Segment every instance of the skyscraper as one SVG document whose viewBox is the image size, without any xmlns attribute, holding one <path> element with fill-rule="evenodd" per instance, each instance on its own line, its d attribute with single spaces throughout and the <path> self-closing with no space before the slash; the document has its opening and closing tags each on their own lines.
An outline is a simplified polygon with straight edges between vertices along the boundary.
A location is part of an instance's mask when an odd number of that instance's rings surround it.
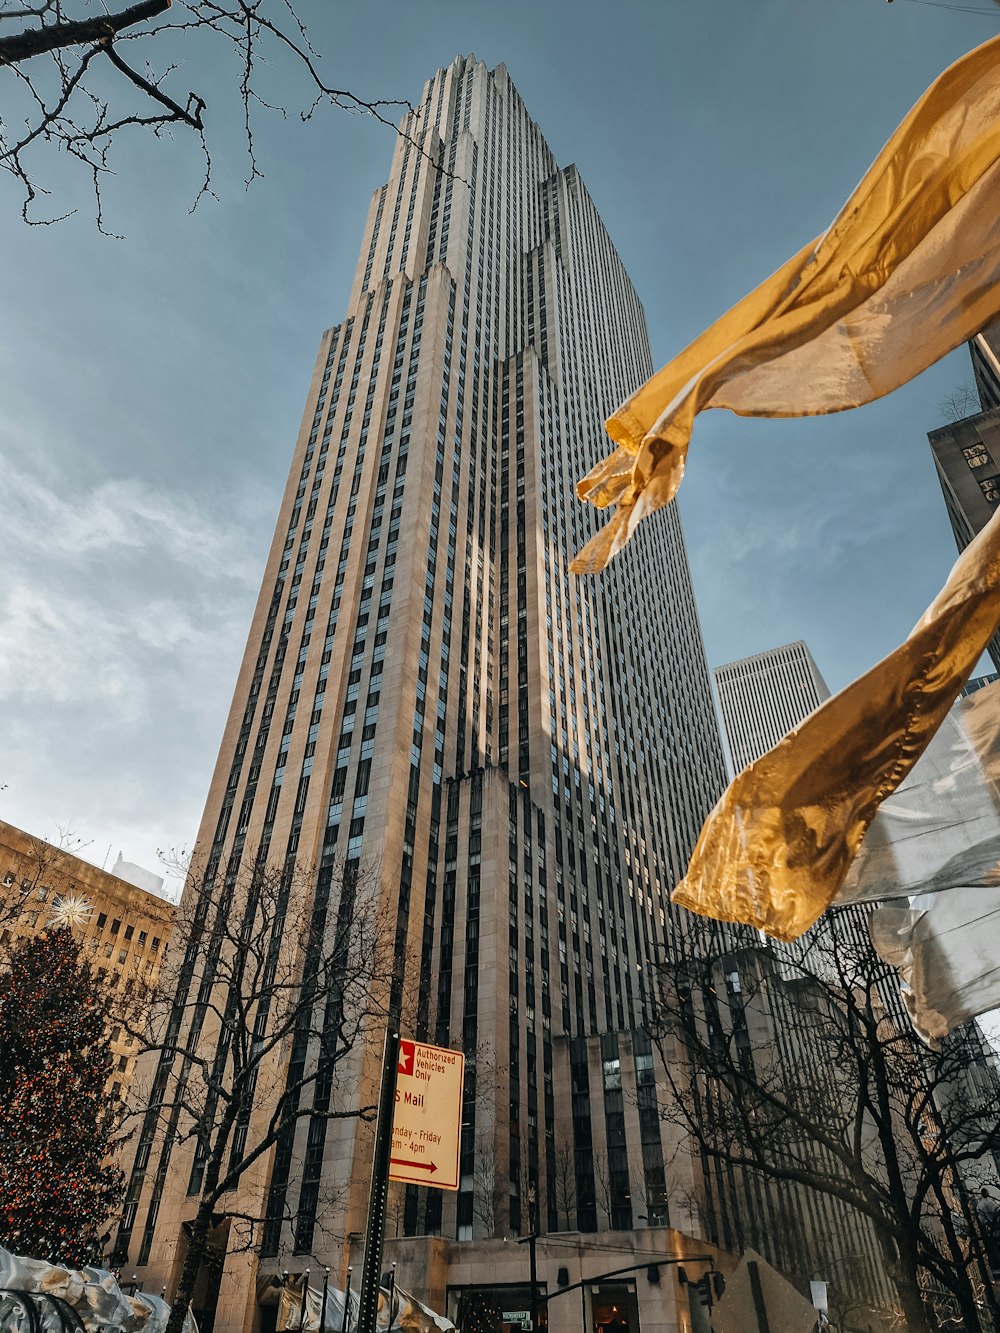
<svg viewBox="0 0 1000 1333">
<path fill-rule="evenodd" d="M 577 503 L 572 484 L 601 453 L 603 417 L 652 371 L 641 304 L 575 166 L 560 169 L 504 70 L 466 57 L 435 74 L 397 143 L 389 180 L 372 198 L 347 316 L 323 336 L 248 643 L 198 839 L 209 882 L 251 854 L 327 867 L 377 856 L 407 971 L 399 989 L 409 1035 L 461 1048 L 494 1071 L 466 1090 L 458 1194 L 406 1187 L 400 1230 L 464 1241 L 540 1229 L 624 1228 L 668 1221 L 665 1156 L 655 1107 L 642 1122 L 621 1089 L 650 1084 L 651 1046 L 640 1034 L 650 961 L 661 951 L 685 948 L 685 930 L 667 897 L 726 778 L 679 518 L 671 506 L 598 581 L 570 579 L 567 562 L 593 532 L 593 508 Z M 255 1185 L 270 1201 L 260 1245 L 261 1272 L 278 1272 L 298 1253 L 341 1268 L 346 1237 L 363 1229 L 371 1138 L 358 1123 L 317 1121 L 267 1157 Z M 193 1148 L 164 1143 L 134 1167 L 115 1254 L 154 1281 L 168 1280 L 179 1248 Z M 337 1242 L 314 1226 L 323 1191 L 338 1196 Z M 499 1183 L 489 1212 L 476 1206 L 486 1162 Z M 557 1190 L 557 1161 L 565 1151 L 572 1189 Z M 244 1313 L 231 1304 L 218 1322 L 243 1327 Z M 260 1089 L 260 1115 L 281 1089 Z"/>
<path fill-rule="evenodd" d="M 951 525 L 958 549 L 963 550 L 992 517 L 1000 500 L 1000 324 L 993 324 L 969 342 L 980 409 L 929 432 L 928 438 Z M 1000 634 L 991 639 L 988 651 L 994 666 L 1000 671 Z"/>
<path fill-rule="evenodd" d="M 765 753 L 831 694 L 807 646 L 801 640 L 714 668 L 714 674 L 722 715 L 724 733 L 736 773 Z"/>
</svg>

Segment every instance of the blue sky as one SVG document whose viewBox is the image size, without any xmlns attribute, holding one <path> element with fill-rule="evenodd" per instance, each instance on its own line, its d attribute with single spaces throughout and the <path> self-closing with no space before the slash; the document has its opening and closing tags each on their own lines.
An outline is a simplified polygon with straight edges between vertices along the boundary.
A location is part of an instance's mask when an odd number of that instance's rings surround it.
<svg viewBox="0 0 1000 1333">
<path fill-rule="evenodd" d="M 157 848 L 191 843 L 212 769 L 320 333 L 343 314 L 370 194 L 386 177 L 392 133 L 367 120 L 328 110 L 309 122 L 260 113 L 256 133 L 263 178 L 246 191 L 234 68 L 220 47 L 177 45 L 181 82 L 206 96 L 217 194 L 190 213 L 202 163 L 188 135 L 121 140 L 105 195 L 108 224 L 124 241 L 98 236 L 86 194 L 61 158 L 46 166 L 55 208 L 80 210 L 56 227 L 24 228 L 13 182 L 0 178 L 0 246 L 4 269 L 0 331 L 0 448 L 6 576 L 0 584 L 0 817 L 44 836 L 70 826 L 99 864 L 107 850 L 152 865 Z M 329 80 L 365 96 L 419 98 L 424 79 L 461 51 L 506 66 L 561 164 L 577 163 L 645 304 L 658 365 L 828 223 L 900 118 L 941 68 L 1000 29 L 1000 8 L 981 0 L 981 14 L 923 0 L 532 0 L 305 0 L 301 5 Z M 956 554 L 925 440 L 947 392 L 972 376 L 963 350 L 887 400 L 850 414 L 797 422 L 751 422 L 712 412 L 697 422 L 681 505 L 710 663 L 714 664 L 803 637 L 835 689 L 899 643 L 940 586 Z M 264 71 L 268 94 L 297 111 L 303 94 L 281 61 Z"/>
</svg>

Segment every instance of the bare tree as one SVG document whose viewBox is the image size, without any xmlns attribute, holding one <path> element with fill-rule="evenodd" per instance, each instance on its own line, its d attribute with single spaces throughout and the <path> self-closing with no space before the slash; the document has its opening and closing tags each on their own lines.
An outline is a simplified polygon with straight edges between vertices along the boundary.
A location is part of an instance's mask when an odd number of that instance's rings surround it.
<svg viewBox="0 0 1000 1333">
<path fill-rule="evenodd" d="M 577 1230 L 577 1199 L 576 1157 L 574 1145 L 571 1135 L 565 1133 L 556 1139 L 551 1151 L 552 1157 L 551 1174 L 554 1185 L 554 1202 L 557 1216 L 564 1230 Z"/>
<path fill-rule="evenodd" d="M 473 1143 L 474 1156 L 473 1214 L 481 1233 L 489 1237 L 504 1233 L 508 1220 L 508 1186 L 505 1165 L 498 1153 L 495 1132 L 497 1106 L 504 1084 L 505 1067 L 498 1063 L 495 1050 L 491 1042 L 480 1042 L 466 1057 L 463 1100 L 467 1108 L 471 1108 L 475 1123 Z"/>
<path fill-rule="evenodd" d="M 978 394 L 974 385 L 964 381 L 956 386 L 938 403 L 938 411 L 945 422 L 953 423 L 979 413 L 982 409 Z"/>
<path fill-rule="evenodd" d="M 537 1167 L 532 1167 L 522 1155 L 515 1171 L 512 1171 L 511 1180 L 517 1187 L 518 1206 L 520 1211 L 518 1231 L 522 1234 L 538 1230 L 540 1226 L 539 1187 Z"/>
<path fill-rule="evenodd" d="M 96 15 L 88 0 L 4 0 L 0 5 L 0 74 L 6 77 L 4 112 L 0 122 L 0 163 L 20 184 L 26 222 L 59 221 L 59 215 L 36 215 L 38 198 L 49 193 L 36 173 L 53 146 L 75 160 L 93 183 L 99 227 L 103 228 L 101 184 L 112 169 L 110 154 L 119 135 L 141 129 L 159 138 L 176 128 L 190 132 L 204 159 L 204 174 L 196 200 L 212 190 L 207 128 L 208 97 L 184 85 L 183 67 L 201 51 L 209 68 L 228 59 L 241 106 L 249 166 L 248 183 L 261 174 L 255 153 L 254 121 L 260 111 L 288 112 L 278 85 L 285 74 L 301 103 L 295 110 L 306 121 L 324 106 L 365 114 L 392 128 L 398 115 L 414 109 L 403 100 L 364 97 L 332 84 L 323 71 L 323 54 L 315 48 L 292 0 L 140 0 L 131 4 L 108 4 Z M 419 144 L 415 118 L 405 131 Z"/>
<path fill-rule="evenodd" d="M 502 1182 L 497 1168 L 493 1133 L 488 1130 L 479 1130 L 475 1138 L 475 1168 L 473 1202 L 473 1214 L 486 1236 L 491 1237 L 496 1234 L 502 1202 L 501 1188 Z"/>
<path fill-rule="evenodd" d="M 171 1169 L 188 1169 L 192 1214 L 186 1226 L 188 1245 L 174 1292 L 168 1333 L 179 1333 L 198 1283 L 213 1262 L 214 1236 L 226 1233 L 228 1250 L 257 1248 L 265 1228 L 280 1228 L 291 1219 L 282 1188 L 262 1186 L 263 1159 L 282 1144 L 291 1152 L 300 1120 L 308 1120 L 315 1131 L 335 1120 L 373 1117 L 374 1105 L 357 1105 L 357 1064 L 368 1042 L 383 1037 L 396 956 L 392 924 L 380 913 L 380 870 L 355 863 L 319 871 L 243 858 L 247 868 L 188 888 L 160 986 L 135 1034 L 144 1041 L 152 1080 L 145 1093 L 136 1088 L 136 1152 L 125 1212 L 137 1202 L 147 1162 L 153 1154 L 181 1154 Z M 306 1167 L 300 1191 L 316 1190 L 311 1225 L 322 1227 L 325 1201 Z M 114 1258 L 121 1263 L 127 1259 L 127 1235 L 120 1235 Z M 310 1250 L 299 1213 L 295 1242 Z M 252 1184 L 233 1194 L 249 1175 Z"/>
<path fill-rule="evenodd" d="M 595 1201 L 599 1210 L 604 1216 L 603 1226 L 611 1229 L 611 1223 L 613 1204 L 612 1176 L 608 1152 L 595 1149 L 593 1156 L 593 1175 L 595 1195 Z"/>
<path fill-rule="evenodd" d="M 901 1017 L 895 976 L 874 954 L 853 921 L 833 917 L 796 951 L 747 948 L 721 958 L 665 968 L 659 978 L 656 1027 L 668 1097 L 662 1114 L 688 1132 L 706 1162 L 719 1167 L 722 1176 L 740 1173 L 761 1199 L 776 1190 L 785 1209 L 795 1188 L 816 1192 L 847 1208 L 846 1216 L 868 1220 L 908 1329 L 921 1333 L 947 1325 L 940 1320 L 960 1316 L 968 1333 L 991 1328 L 997 1305 L 985 1276 L 983 1248 L 967 1198 L 977 1172 L 992 1173 L 1000 1138 L 997 1080 L 975 1031 L 955 1034 L 939 1052 L 927 1051 Z M 773 1231 L 785 1224 L 772 1218 Z"/>
</svg>

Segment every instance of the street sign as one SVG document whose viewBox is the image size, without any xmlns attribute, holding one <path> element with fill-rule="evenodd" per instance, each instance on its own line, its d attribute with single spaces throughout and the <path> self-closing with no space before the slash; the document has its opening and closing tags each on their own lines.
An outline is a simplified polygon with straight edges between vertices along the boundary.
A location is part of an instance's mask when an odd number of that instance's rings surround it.
<svg viewBox="0 0 1000 1333">
<path fill-rule="evenodd" d="M 456 1191 L 459 1186 L 459 1157 L 464 1067 L 464 1055 L 460 1052 L 400 1039 L 389 1173 L 390 1180 Z"/>
</svg>

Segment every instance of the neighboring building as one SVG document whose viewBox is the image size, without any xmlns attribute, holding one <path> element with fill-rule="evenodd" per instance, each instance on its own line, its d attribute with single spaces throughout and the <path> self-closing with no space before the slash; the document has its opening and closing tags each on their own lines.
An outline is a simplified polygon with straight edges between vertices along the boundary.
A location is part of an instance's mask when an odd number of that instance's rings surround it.
<svg viewBox="0 0 1000 1333">
<path fill-rule="evenodd" d="M 567 563 L 602 520 L 574 497 L 574 483 L 607 448 L 603 418 L 652 371 L 642 306 L 575 167 L 560 169 L 506 74 L 464 57 L 437 73 L 397 144 L 389 181 L 373 195 L 347 316 L 322 339 L 258 604 L 197 843 L 209 880 L 257 854 L 321 867 L 377 856 L 409 969 L 401 988 L 407 1035 L 491 1055 L 497 1087 L 467 1088 L 458 1194 L 406 1186 L 393 1225 L 412 1249 L 422 1235 L 445 1237 L 448 1271 L 422 1287 L 465 1291 L 496 1267 L 494 1239 L 540 1229 L 579 1231 L 596 1256 L 588 1272 L 616 1266 L 587 1233 L 615 1228 L 646 1256 L 661 1242 L 641 1240 L 645 1225 L 689 1226 L 670 1173 L 692 1174 L 690 1159 L 677 1168 L 651 1092 L 652 1051 L 641 1034 L 652 960 L 698 947 L 716 929 L 668 905 L 705 817 L 725 785 L 725 769 L 678 513 L 669 506 L 597 580 L 571 579 Z M 351 1235 L 364 1230 L 371 1148 L 366 1126 L 317 1118 L 262 1158 L 237 1189 L 268 1210 L 259 1254 L 230 1253 L 199 1314 L 201 1328 L 248 1329 L 267 1315 L 254 1304 L 259 1279 L 325 1264 L 344 1277 Z M 194 1143 L 157 1143 L 143 1134 L 114 1255 L 154 1288 L 172 1283 L 183 1248 Z M 640 1283 L 643 1326 L 676 1328 L 675 1283 Z M 579 1328 L 579 1300 L 553 1305 L 550 1325 Z M 319 1195 L 337 1197 L 337 1220 L 323 1229 L 316 1215 Z M 526 1272 L 526 1251 L 510 1245 L 504 1270 Z M 281 1087 L 262 1089 L 254 1116 L 265 1116 Z M 523 1285 L 488 1299 L 523 1308 Z M 585 1318 L 599 1318 L 588 1293 Z"/>
<path fill-rule="evenodd" d="M 802 1188 L 727 1181 L 717 1181 L 720 1213 L 729 1215 L 741 1232 L 736 1242 L 723 1232 L 720 1242 L 733 1249 L 751 1244 L 791 1275 L 809 1272 L 829 1279 L 832 1291 L 850 1304 L 876 1306 L 892 1296 L 869 1223 L 836 1200 Z M 821 1080 L 829 1061 L 829 1041 L 815 1038 L 809 998 L 810 984 L 796 965 L 808 956 L 809 940 L 825 928 L 822 920 L 801 940 L 787 946 L 771 942 L 754 949 L 735 950 L 719 963 L 714 985 L 733 1013 L 742 1009 L 741 988 L 753 994 L 752 1049 L 796 1072 L 812 1065 Z M 831 695 L 806 643 L 799 641 L 714 669 L 727 746 L 738 771 L 760 757 Z M 989 1105 L 991 1092 L 1000 1101 L 996 1064 L 978 1027 L 970 1023 L 948 1038 L 967 1052 L 969 1089 L 958 1086 L 945 1095 L 964 1096 L 968 1105 Z M 914 784 L 923 796 L 933 781 L 926 773 L 926 763 L 934 763 L 943 783 L 955 758 L 944 730 L 931 743 L 924 768 L 919 765 L 900 787 L 901 796 Z M 837 924 L 858 949 L 871 949 L 866 923 L 868 904 L 839 910 Z M 886 1013 L 904 1030 L 910 1029 L 894 972 L 889 968 L 879 994 Z M 972 1167 L 968 1184 L 979 1186 L 983 1171 L 994 1166 L 992 1157 Z M 970 681 L 963 694 L 971 694 L 998 678 L 994 674 Z M 867 837 L 878 840 L 877 824 Z M 958 1199 L 952 1205 L 966 1207 L 968 1200 Z"/>
<path fill-rule="evenodd" d="M 982 410 L 986 411 L 1000 407 L 1000 321 L 996 321 L 971 340 L 969 344 L 976 384 Z"/>
<path fill-rule="evenodd" d="M 827 1278 L 837 1296 L 874 1309 L 891 1294 L 878 1257 L 878 1247 L 868 1222 L 835 1199 L 804 1188 L 732 1177 L 726 1181 L 720 1172 L 716 1181 L 719 1213 L 739 1232 L 736 1247 L 751 1245 L 792 1275 Z M 725 740 L 736 773 L 765 754 L 830 696 L 830 691 L 807 645 L 801 639 L 713 669 Z M 753 1046 L 795 1071 L 811 1060 L 821 1081 L 829 1055 L 825 1043 L 810 1043 L 811 1011 L 798 1000 L 809 991 L 795 967 L 782 967 L 782 959 L 798 959 L 800 946 L 768 944 L 736 951 L 721 961 L 716 983 L 732 1008 L 739 1008 L 741 986 L 754 994 Z M 856 938 L 868 941 L 860 915 L 856 923 Z M 761 985 L 760 978 L 771 974 L 785 985 Z M 732 1237 L 724 1236 L 723 1243 L 733 1245 Z"/>
<path fill-rule="evenodd" d="M 802 640 L 715 668 L 714 675 L 722 715 L 724 735 L 736 773 L 769 750 L 831 694 L 809 650 Z"/>
<path fill-rule="evenodd" d="M 1000 679 L 1000 673 L 993 672 L 974 677 L 969 680 L 961 692 L 962 697 L 967 697 L 977 692 L 981 689 L 995 682 Z"/>
<path fill-rule="evenodd" d="M 976 384 L 982 410 L 931 431 L 928 437 L 954 536 L 959 550 L 963 550 L 992 517 L 1000 500 L 1000 325 L 998 321 L 971 340 L 969 344 Z M 995 668 L 1000 672 L 1000 637 L 999 633 L 989 642 L 988 651 Z"/>
<path fill-rule="evenodd" d="M 40 933 L 55 921 L 64 921 L 84 943 L 87 960 L 98 976 L 123 989 L 131 980 L 153 987 L 166 954 L 176 908 L 171 903 L 115 874 L 109 873 L 60 848 L 0 820 L 0 963 L 20 939 Z M 112 1032 L 112 1047 L 117 1064 L 111 1090 L 124 1094 L 134 1072 L 134 1040 L 117 1028 Z M 163 880 L 142 871 L 148 882 Z"/>
</svg>

